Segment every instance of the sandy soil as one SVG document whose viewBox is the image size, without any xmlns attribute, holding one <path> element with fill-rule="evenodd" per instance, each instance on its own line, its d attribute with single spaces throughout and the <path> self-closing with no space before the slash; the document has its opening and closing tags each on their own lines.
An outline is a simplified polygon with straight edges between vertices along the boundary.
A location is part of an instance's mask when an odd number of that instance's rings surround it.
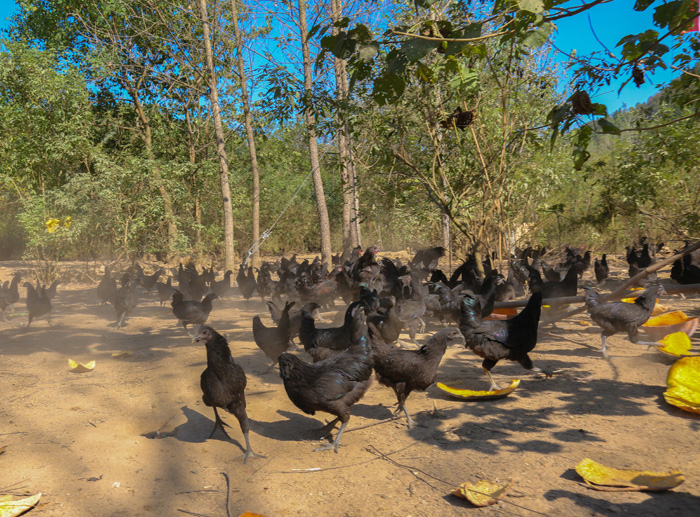
<svg viewBox="0 0 700 517">
<path fill-rule="evenodd" d="M 238 294 L 216 302 L 209 323 L 228 338 L 235 358 L 246 371 L 252 449 L 268 457 L 243 463 L 242 436 L 234 417 L 226 414 L 232 442 L 218 436 L 207 440 L 213 425 L 213 411 L 202 403 L 198 379 L 206 364 L 205 351 L 178 326 L 169 307 L 160 308 L 155 295 L 142 294 L 140 304 L 121 331 L 115 328 L 113 308 L 96 304 L 95 284 L 73 282 L 59 286 L 50 327 L 44 319 L 25 330 L 26 310 L 22 300 L 10 322 L 0 321 L 0 447 L 7 446 L 0 458 L 0 494 L 43 493 L 41 503 L 30 515 L 62 516 L 227 515 L 227 497 L 231 516 L 248 511 L 264 515 L 384 516 L 521 515 L 697 515 L 700 504 L 700 417 L 667 405 L 662 396 L 671 359 L 617 335 L 608 341 L 615 371 L 601 358 L 598 329 L 581 323 L 587 316 L 570 318 L 548 333 L 542 331 L 533 358 L 537 366 L 556 370 L 553 379 L 539 379 L 511 363 L 500 363 L 493 372 L 502 385 L 512 378 L 523 378 L 520 388 L 504 400 L 477 402 L 452 400 L 436 388 L 410 395 L 408 408 L 422 426 L 408 430 L 403 419 L 364 428 L 391 416 L 395 399 L 392 391 L 375 383 L 355 407 L 340 451 L 311 452 L 320 442 L 307 439 L 309 432 L 324 423 L 327 415 L 306 416 L 288 400 L 277 372 L 264 373 L 269 363 L 252 340 L 251 319 L 257 313 L 270 323 L 265 305 L 258 298 L 247 303 Z M 583 486 L 573 467 L 586 456 L 613 467 L 666 471 L 678 467 L 687 481 L 671 492 L 599 492 Z M 439 369 L 439 380 L 449 385 L 481 389 L 489 387 L 477 357 L 463 348 L 449 349 Z M 479 510 L 449 493 L 459 483 L 484 478 L 513 482 L 511 492 L 499 504 Z M 663 303 L 698 315 L 698 300 L 670 296 Z M 92 373 L 71 373 L 66 365 L 69 358 L 80 362 L 97 361 Z M 0 281 L 26 264 L 4 263 L 0 265 Z M 440 328 L 432 323 L 426 332 Z"/>
</svg>

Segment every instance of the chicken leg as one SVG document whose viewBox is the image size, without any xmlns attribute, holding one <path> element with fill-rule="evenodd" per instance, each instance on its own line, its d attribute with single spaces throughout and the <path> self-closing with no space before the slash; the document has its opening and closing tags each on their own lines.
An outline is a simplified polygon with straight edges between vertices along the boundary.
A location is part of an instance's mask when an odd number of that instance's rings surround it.
<svg viewBox="0 0 700 517">
<path fill-rule="evenodd" d="M 315 452 L 333 449 L 337 454 L 340 443 L 340 439 L 343 432 L 348 422 L 348 421 L 342 423 L 337 436 L 335 440 L 331 443 L 327 445 L 314 449 L 313 452 Z"/>
<path fill-rule="evenodd" d="M 214 428 L 209 436 L 209 440 L 213 437 L 217 429 L 221 429 L 221 431 L 229 440 L 231 439 L 227 432 L 225 431 L 224 426 L 231 427 L 223 421 L 218 414 L 217 408 L 214 406 L 215 418 L 215 424 Z"/>
<path fill-rule="evenodd" d="M 484 372 L 487 376 L 491 384 L 490 389 L 490 391 L 494 391 L 502 389 L 495 381 L 490 373 L 489 369 L 488 369 L 484 365 L 483 370 Z"/>
</svg>

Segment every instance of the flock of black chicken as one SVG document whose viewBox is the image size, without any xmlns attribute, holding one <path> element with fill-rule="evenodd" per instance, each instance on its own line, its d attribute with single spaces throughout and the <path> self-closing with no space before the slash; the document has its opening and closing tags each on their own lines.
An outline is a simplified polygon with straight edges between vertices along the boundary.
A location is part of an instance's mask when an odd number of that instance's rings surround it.
<svg viewBox="0 0 700 517">
<path fill-rule="evenodd" d="M 502 359 L 518 362 L 526 369 L 552 376 L 552 371 L 535 368 L 528 354 L 536 347 L 543 299 L 556 311 L 558 298 L 577 296 L 579 279 L 591 265 L 591 252 L 580 254 L 567 247 L 564 261 L 552 266 L 545 263 L 546 250 L 528 248 L 509 260 L 507 278 L 494 268 L 491 257 L 479 264 L 472 255 L 448 277 L 437 267 L 446 250 L 440 247 L 420 250 L 408 264 L 377 257 L 377 247 L 355 249 L 349 257 L 335 257 L 331 271 L 317 258 L 313 261 L 282 258 L 279 262 L 264 262 L 256 272 L 242 264 L 236 278 L 241 295 L 248 301 L 256 292 L 266 302 L 274 325 L 266 326 L 258 315 L 251 321 L 255 343 L 280 374 L 288 397 L 304 413 L 327 412 L 336 418 L 321 429 L 324 437 L 340 422 L 340 429 L 334 441 L 324 448 L 337 451 L 353 405 L 362 398 L 370 385 L 373 371 L 379 383 L 394 390 L 398 405 L 396 415 L 405 414 L 409 427 L 416 425 L 405 406 L 409 393 L 426 389 L 436 381 L 437 369 L 448 346 L 460 343 L 483 359 L 482 367 L 494 390 L 499 388 L 490 371 Z M 213 268 L 200 271 L 191 263 L 172 272 L 178 287 L 174 287 L 170 276 L 163 282 L 163 268 L 148 276 L 138 264 L 116 280 L 107 266 L 96 291 L 100 302 L 113 304 L 117 329 L 123 326 L 128 315 L 137 308 L 140 295 L 155 290 L 161 305 L 170 300 L 173 315 L 186 328 L 195 325 L 194 341 L 206 345 L 207 367 L 200 378 L 204 404 L 215 408 L 215 430 L 225 431 L 217 407 L 236 415 L 246 441 L 245 460 L 255 455 L 250 446 L 245 396 L 246 374 L 233 358 L 226 338 L 206 324 L 215 300 L 232 295 L 231 270 L 219 281 Z M 638 342 L 638 327 L 647 320 L 663 288 L 645 279 L 647 287 L 634 303 L 614 302 L 604 303 L 592 288 L 586 289 L 585 303 L 592 320 L 601 328 L 602 352 L 607 359 L 606 338 L 625 331 L 632 342 Z M 49 317 L 57 282 L 48 287 L 27 283 L 28 326 L 39 316 Z M 700 283 L 700 252 L 693 252 L 674 264 L 670 277 L 680 283 Z M 643 239 L 637 247 L 628 247 L 626 255 L 631 276 L 654 263 L 654 251 Z M 405 331 L 414 343 L 416 332 L 424 330 L 427 318 L 433 318 L 446 326 L 417 349 L 398 342 L 399 334 Z M 317 327 L 317 310 L 332 308 L 339 299 L 347 306 L 341 327 Z M 19 300 L 19 273 L 0 287 L 0 307 L 6 316 Z M 529 295 L 525 309 L 509 319 L 493 319 L 494 304 Z M 604 283 L 609 273 L 606 255 L 594 261 L 595 282 Z M 294 350 L 296 338 L 312 361 L 303 361 Z"/>
</svg>

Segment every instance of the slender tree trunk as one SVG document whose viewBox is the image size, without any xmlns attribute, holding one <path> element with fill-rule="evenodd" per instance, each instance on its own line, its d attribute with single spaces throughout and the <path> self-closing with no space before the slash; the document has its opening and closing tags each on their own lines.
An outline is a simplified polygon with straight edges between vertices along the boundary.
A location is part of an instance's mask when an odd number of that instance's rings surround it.
<svg viewBox="0 0 700 517">
<path fill-rule="evenodd" d="M 219 105 L 217 82 L 210 37 L 206 0 L 199 0 L 200 15 L 202 20 L 204 44 L 208 71 L 209 93 L 216 137 L 216 145 L 220 168 L 220 181 L 224 215 L 225 237 L 225 270 L 234 270 L 234 241 L 232 207 L 229 179 L 228 161 L 225 148 L 225 140 Z"/>
<path fill-rule="evenodd" d="M 339 125 L 337 137 L 340 158 L 342 191 L 343 195 L 342 227 L 343 235 L 343 254 L 349 255 L 352 249 L 360 243 L 361 239 L 359 227 L 359 201 L 357 193 L 357 186 L 349 125 L 345 109 L 341 108 L 338 113 Z M 342 107 L 348 98 L 349 87 L 345 60 L 334 57 L 334 69 L 336 81 L 336 95 Z M 342 7 L 341 0 L 331 0 L 332 20 L 337 23 L 342 17 Z M 335 25 L 331 31 L 335 35 L 340 31 Z"/>
<path fill-rule="evenodd" d="M 244 122 L 248 143 L 251 162 L 251 168 L 253 179 L 253 202 L 252 225 L 252 240 L 254 245 L 259 239 L 259 220 L 260 216 L 259 212 L 260 200 L 259 173 L 255 142 L 254 137 L 252 117 L 247 89 L 247 78 L 244 65 L 243 52 L 243 45 L 242 38 L 238 23 L 237 0 L 231 0 L 232 19 L 233 23 L 235 39 L 238 55 L 238 69 L 241 85 L 241 94 L 245 118 Z M 251 265 L 257 267 L 259 263 L 259 252 L 257 248 L 251 258 Z"/>
<path fill-rule="evenodd" d="M 185 113 L 188 141 L 189 160 L 195 171 L 196 157 L 196 151 L 194 129 L 189 109 L 190 104 L 189 102 L 185 109 Z M 195 235 L 195 246 L 198 251 L 201 251 L 201 205 L 200 200 L 201 196 L 198 189 L 195 188 L 194 191 L 190 190 L 190 194 L 194 197 L 194 215 L 196 224 Z M 190 184 L 196 184 L 196 173 L 193 173 Z"/>
<path fill-rule="evenodd" d="M 159 167 L 154 157 L 152 143 L 152 135 L 150 121 L 140 100 L 138 92 L 140 87 L 140 79 L 134 88 L 126 88 L 132 99 L 142 127 L 141 136 L 144 143 L 147 158 L 152 165 L 152 170 L 156 185 L 163 200 L 164 206 L 164 218 L 166 223 L 168 236 L 166 253 L 169 258 L 172 251 L 177 238 L 178 231 L 175 221 L 171 198 L 170 194 L 165 187 Z"/>
<path fill-rule="evenodd" d="M 306 123 L 312 174 L 319 218 L 319 225 L 321 244 L 321 256 L 322 262 L 330 266 L 332 262 L 330 238 L 330 229 L 329 220 L 322 180 L 315 127 L 315 117 L 310 103 L 312 98 L 312 83 L 313 83 L 306 17 L 306 11 L 305 0 L 299 0 L 299 19 L 300 35 L 302 46 L 304 77 L 304 87 L 307 104 L 305 112 L 305 123 Z"/>
</svg>

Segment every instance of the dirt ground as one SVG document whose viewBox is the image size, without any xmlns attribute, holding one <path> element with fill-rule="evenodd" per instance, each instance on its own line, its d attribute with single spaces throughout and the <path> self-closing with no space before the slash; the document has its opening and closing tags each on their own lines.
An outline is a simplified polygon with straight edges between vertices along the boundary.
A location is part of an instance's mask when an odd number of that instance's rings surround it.
<svg viewBox="0 0 700 517">
<path fill-rule="evenodd" d="M 62 516 L 177 515 L 218 516 L 235 515 L 248 511 L 267 516 L 337 516 L 570 515 L 696 516 L 700 510 L 700 417 L 667 405 L 662 395 L 671 359 L 617 335 L 607 341 L 616 372 L 602 359 L 598 329 L 581 323 L 589 320 L 585 314 L 570 318 L 549 331 L 541 331 L 533 359 L 537 366 L 556 370 L 553 379 L 536 378 L 514 363 L 502 362 L 492 370 L 500 384 L 522 377 L 521 386 L 505 400 L 470 402 L 451 399 L 435 387 L 408 397 L 408 408 L 422 426 L 408 429 L 403 419 L 366 427 L 390 417 L 396 402 L 392 391 L 375 383 L 354 409 L 339 452 L 311 452 L 320 442 L 308 439 L 308 433 L 327 421 L 329 415 L 306 416 L 288 400 L 277 371 L 265 372 L 269 364 L 252 339 L 251 320 L 257 313 L 271 323 L 265 306 L 258 297 L 246 303 L 237 292 L 228 299 L 215 301 L 209 324 L 228 337 L 235 360 L 246 370 L 252 448 L 267 457 L 243 463 L 242 435 L 233 415 L 224 414 L 233 441 L 218 436 L 207 439 L 214 424 L 212 409 L 202 404 L 198 378 L 206 365 L 205 347 L 193 343 L 167 307 L 160 308 L 156 295 L 141 294 L 140 303 L 122 330 L 116 329 L 113 307 L 98 305 L 94 283 L 67 282 L 59 286 L 50 327 L 44 319 L 26 329 L 25 289 L 12 319 L 0 322 L 0 449 L 0 494 L 43 494 L 40 505 L 28 515 Z M 678 467 L 686 477 L 685 483 L 670 492 L 599 492 L 583 486 L 573 467 L 585 457 L 613 467 L 667 471 Z M 477 357 L 461 347 L 448 350 L 438 372 L 439 382 L 477 390 L 489 388 Z M 514 482 L 508 496 L 495 506 L 476 508 L 449 493 L 458 484 L 483 478 Z M 699 315 L 699 299 L 676 296 L 663 297 L 663 304 Z M 71 373 L 67 359 L 97 362 L 92 373 Z M 9 279 L 14 270 L 28 270 L 24 262 L 0 263 L 0 280 Z M 592 272 L 586 272 L 585 283 L 591 284 Z M 441 328 L 432 322 L 426 332 Z"/>
</svg>

